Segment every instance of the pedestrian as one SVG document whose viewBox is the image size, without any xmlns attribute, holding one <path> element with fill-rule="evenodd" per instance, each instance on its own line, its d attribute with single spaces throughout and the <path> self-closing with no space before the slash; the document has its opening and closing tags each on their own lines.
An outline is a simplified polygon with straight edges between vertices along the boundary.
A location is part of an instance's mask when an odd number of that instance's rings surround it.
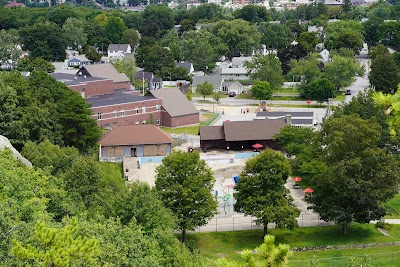
<svg viewBox="0 0 400 267">
<path fill-rule="evenodd" d="M 247 113 L 249 113 L 249 109 L 247 107 Z"/>
</svg>

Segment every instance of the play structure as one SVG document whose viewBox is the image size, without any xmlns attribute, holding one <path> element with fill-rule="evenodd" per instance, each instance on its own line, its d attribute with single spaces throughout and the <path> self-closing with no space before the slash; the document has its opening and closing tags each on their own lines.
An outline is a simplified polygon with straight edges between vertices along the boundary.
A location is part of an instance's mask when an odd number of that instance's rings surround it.
<svg viewBox="0 0 400 267">
<path fill-rule="evenodd" d="M 236 202 L 234 198 L 234 193 L 236 192 L 234 188 L 235 184 L 239 181 L 239 177 L 238 175 L 234 175 L 231 179 L 225 179 L 222 177 L 219 178 L 215 184 L 214 189 L 216 199 L 218 202 L 219 215 L 226 216 L 233 215 L 234 211 L 233 207 Z"/>
</svg>

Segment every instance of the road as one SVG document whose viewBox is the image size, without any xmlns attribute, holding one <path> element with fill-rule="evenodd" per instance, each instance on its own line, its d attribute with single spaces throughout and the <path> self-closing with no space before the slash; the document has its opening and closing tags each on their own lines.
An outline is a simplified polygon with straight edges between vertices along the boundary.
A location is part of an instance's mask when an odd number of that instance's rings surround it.
<svg viewBox="0 0 400 267">
<path fill-rule="evenodd" d="M 369 81 L 368 77 L 369 71 L 369 61 L 370 61 L 367 57 L 367 52 L 362 51 L 360 56 L 356 58 L 364 65 L 366 69 L 364 77 L 358 77 L 356 81 L 350 86 L 344 89 L 351 91 L 351 95 L 345 95 L 345 102 L 350 102 L 353 96 L 356 96 L 359 92 L 364 90 L 369 87 Z M 234 97 L 228 97 L 220 99 L 220 104 L 224 106 L 243 106 L 250 105 L 259 104 L 259 100 L 247 99 L 241 99 Z M 301 101 L 279 100 L 265 100 L 267 104 L 282 105 L 305 105 L 307 104 L 305 100 Z M 200 104 L 199 100 L 203 100 L 203 97 L 193 97 L 193 104 Z M 209 101 L 213 101 L 212 97 L 206 97 L 205 99 Z M 341 101 L 335 101 L 331 104 L 338 105 Z M 312 101 L 312 104 L 319 104 L 315 101 Z"/>
</svg>

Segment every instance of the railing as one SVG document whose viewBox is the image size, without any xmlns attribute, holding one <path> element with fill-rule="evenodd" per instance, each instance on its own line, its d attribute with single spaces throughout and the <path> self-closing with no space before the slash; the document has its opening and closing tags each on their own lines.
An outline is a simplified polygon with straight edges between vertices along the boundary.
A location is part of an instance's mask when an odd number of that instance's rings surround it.
<svg viewBox="0 0 400 267">
<path fill-rule="evenodd" d="M 100 156 L 99 161 L 106 162 L 121 162 L 123 161 L 123 157 L 101 157 Z"/>
</svg>

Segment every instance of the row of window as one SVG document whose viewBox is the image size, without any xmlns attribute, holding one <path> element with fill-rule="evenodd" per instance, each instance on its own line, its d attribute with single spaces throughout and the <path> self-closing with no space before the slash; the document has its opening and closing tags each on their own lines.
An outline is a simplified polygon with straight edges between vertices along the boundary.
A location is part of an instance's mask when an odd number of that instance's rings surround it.
<svg viewBox="0 0 400 267">
<path fill-rule="evenodd" d="M 97 113 L 97 119 L 102 119 L 102 113 Z M 160 125 L 160 120 L 158 117 L 156 120 L 156 125 Z M 121 113 L 121 117 L 125 116 L 125 112 L 123 111 L 119 112 Z M 146 124 L 146 120 L 144 120 L 143 119 L 142 124 Z M 138 122 L 137 120 L 135 124 L 139 124 L 139 120 Z M 118 117 L 115 115 L 114 113 L 114 117 Z"/>
<path fill-rule="evenodd" d="M 126 116 L 125 115 L 125 111 L 124 110 L 120 110 L 122 111 L 119 111 L 119 116 L 122 117 Z M 114 118 L 118 117 L 118 112 L 118 111 L 113 111 L 113 116 Z M 97 119 L 102 119 L 102 113 L 97 113 Z M 144 105 L 142 108 L 142 113 L 146 113 L 146 108 Z M 139 108 L 135 108 L 135 109 L 134 113 L 137 114 L 139 113 Z M 156 111 L 159 111 L 160 110 L 160 106 L 158 105 L 156 105 Z"/>
</svg>

